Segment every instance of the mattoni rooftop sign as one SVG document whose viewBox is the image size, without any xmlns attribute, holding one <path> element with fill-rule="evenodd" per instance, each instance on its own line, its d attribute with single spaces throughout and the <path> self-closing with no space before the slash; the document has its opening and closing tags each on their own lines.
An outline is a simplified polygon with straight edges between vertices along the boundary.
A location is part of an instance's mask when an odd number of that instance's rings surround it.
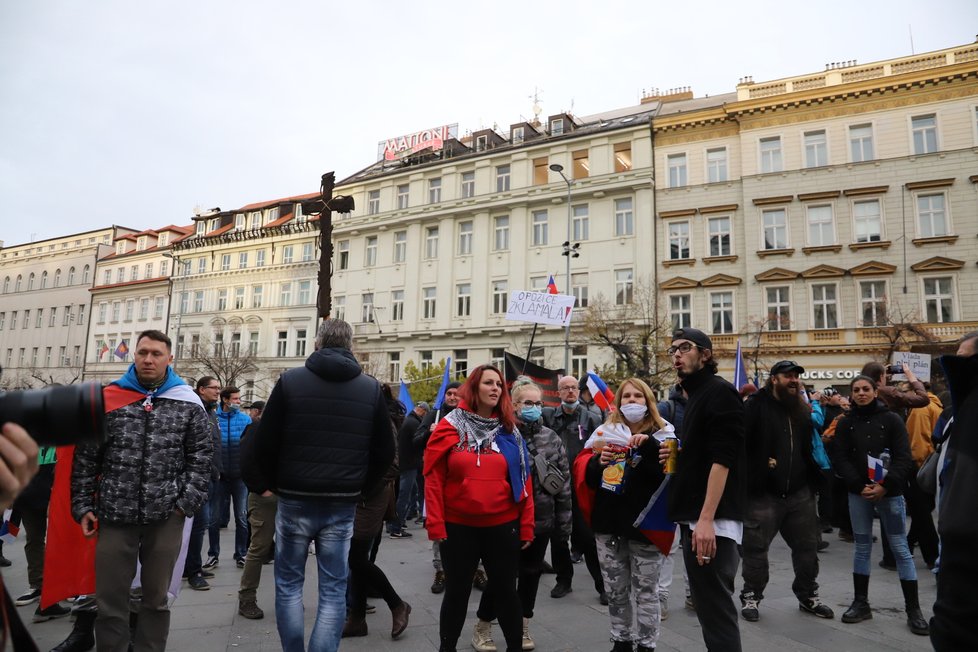
<svg viewBox="0 0 978 652">
<path fill-rule="evenodd" d="M 440 150 L 443 146 L 446 139 L 458 137 L 458 123 L 425 129 L 417 132 L 388 139 L 378 143 L 378 160 L 393 160 L 407 153 L 412 153 L 427 148 L 434 150 Z"/>
</svg>

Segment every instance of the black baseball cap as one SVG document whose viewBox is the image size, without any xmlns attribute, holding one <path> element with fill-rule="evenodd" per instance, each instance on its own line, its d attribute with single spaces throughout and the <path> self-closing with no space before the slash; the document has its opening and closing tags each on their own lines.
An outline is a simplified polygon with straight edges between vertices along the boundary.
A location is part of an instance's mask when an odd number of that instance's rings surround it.
<svg viewBox="0 0 978 652">
<path fill-rule="evenodd" d="M 249 409 L 263 410 L 266 404 L 265 401 L 258 400 L 251 403 Z"/>
<path fill-rule="evenodd" d="M 774 364 L 770 370 L 770 374 L 773 375 L 784 373 L 788 373 L 793 371 L 801 374 L 805 373 L 805 369 L 794 361 L 787 360 L 783 360 Z"/>
<path fill-rule="evenodd" d="M 685 328 L 674 331 L 672 338 L 673 341 L 683 339 L 688 340 L 702 349 L 708 349 L 712 350 L 712 340 L 703 331 L 693 328 Z"/>
</svg>

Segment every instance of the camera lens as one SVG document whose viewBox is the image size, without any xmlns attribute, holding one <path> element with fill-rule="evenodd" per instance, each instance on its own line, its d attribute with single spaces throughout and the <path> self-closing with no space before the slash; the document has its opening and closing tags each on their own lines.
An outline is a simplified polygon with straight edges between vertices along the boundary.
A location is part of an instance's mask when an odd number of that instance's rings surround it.
<svg viewBox="0 0 978 652">
<path fill-rule="evenodd" d="M 87 440 L 100 440 L 104 438 L 105 426 L 104 404 L 101 384 L 89 382 L 76 385 L 56 386 L 36 390 L 10 391 L 0 395 L 0 423 L 14 422 L 23 427 L 40 445 L 51 446 L 71 445 Z"/>
</svg>

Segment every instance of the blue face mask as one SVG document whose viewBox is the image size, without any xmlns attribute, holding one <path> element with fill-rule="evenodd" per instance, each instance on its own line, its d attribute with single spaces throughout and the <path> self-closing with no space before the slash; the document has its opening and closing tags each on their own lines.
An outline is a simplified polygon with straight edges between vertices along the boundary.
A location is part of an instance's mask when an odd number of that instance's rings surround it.
<svg viewBox="0 0 978 652">
<path fill-rule="evenodd" d="M 574 402 L 569 402 L 565 401 L 562 403 L 563 407 L 569 410 L 575 410 L 579 406 L 580 402 L 579 400 L 572 401 Z"/>
<path fill-rule="evenodd" d="M 235 413 L 240 411 L 240 405 L 235 403 L 233 403 L 229 405 L 229 411 L 231 412 L 235 412 Z"/>
<path fill-rule="evenodd" d="M 541 417 L 542 413 L 542 408 L 535 406 L 531 407 L 527 407 L 521 408 L 520 415 L 522 421 L 526 423 L 530 423 L 538 421 Z"/>
</svg>

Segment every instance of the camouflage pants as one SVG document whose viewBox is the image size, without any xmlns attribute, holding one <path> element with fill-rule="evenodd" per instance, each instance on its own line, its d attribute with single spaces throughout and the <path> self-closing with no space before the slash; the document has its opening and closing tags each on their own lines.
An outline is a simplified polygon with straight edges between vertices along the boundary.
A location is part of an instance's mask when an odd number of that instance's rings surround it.
<svg viewBox="0 0 978 652">
<path fill-rule="evenodd" d="M 595 534 L 598 556 L 609 600 L 610 632 L 612 641 L 630 641 L 637 645 L 654 648 L 659 637 L 660 609 L 657 585 L 663 557 L 654 545 L 612 535 Z"/>
</svg>

